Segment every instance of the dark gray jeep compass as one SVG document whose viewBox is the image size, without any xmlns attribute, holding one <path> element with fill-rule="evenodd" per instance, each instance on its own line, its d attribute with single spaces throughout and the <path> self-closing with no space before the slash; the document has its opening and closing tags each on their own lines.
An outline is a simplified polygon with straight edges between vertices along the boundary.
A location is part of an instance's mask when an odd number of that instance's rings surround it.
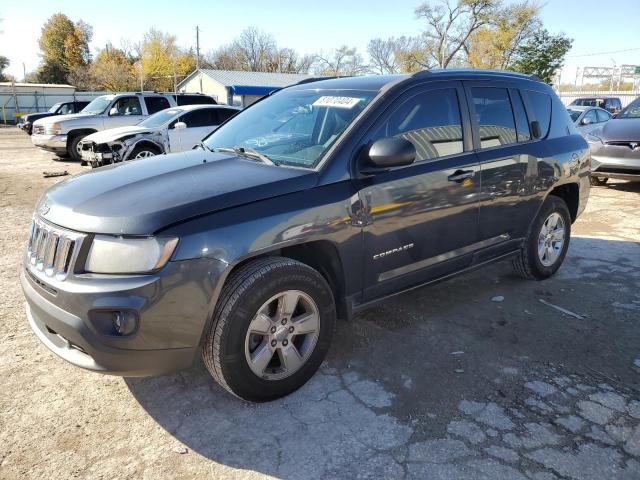
<svg viewBox="0 0 640 480">
<path fill-rule="evenodd" d="M 27 316 L 34 331 L 47 347 L 71 363 L 90 370 L 126 376 L 162 374 L 188 367 L 201 355 L 212 376 L 231 393 L 251 401 L 271 400 L 296 390 L 314 374 L 329 349 L 336 318 L 348 318 L 383 298 L 501 259 L 511 258 L 518 275 L 539 280 L 552 276 L 562 263 L 569 245 L 571 227 L 588 199 L 590 157 L 586 142 L 576 131 L 566 110 L 549 87 L 529 76 L 505 72 L 445 70 L 406 75 L 357 77 L 311 81 L 280 90 L 233 117 L 191 151 L 108 166 L 71 178 L 48 189 L 38 204 L 24 258 L 22 284 L 27 300 Z"/>
</svg>

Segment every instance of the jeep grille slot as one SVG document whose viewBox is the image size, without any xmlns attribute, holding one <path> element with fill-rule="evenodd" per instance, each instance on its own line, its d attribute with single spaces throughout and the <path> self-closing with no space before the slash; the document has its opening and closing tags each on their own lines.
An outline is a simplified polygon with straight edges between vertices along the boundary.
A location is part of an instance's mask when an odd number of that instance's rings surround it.
<svg viewBox="0 0 640 480">
<path fill-rule="evenodd" d="M 74 253 L 81 237 L 78 233 L 65 230 L 45 223 L 38 219 L 34 219 L 31 226 L 30 234 L 27 246 L 27 251 L 29 262 L 36 270 L 44 272 L 46 276 L 54 277 L 59 280 L 64 280 L 70 270 Z"/>
</svg>

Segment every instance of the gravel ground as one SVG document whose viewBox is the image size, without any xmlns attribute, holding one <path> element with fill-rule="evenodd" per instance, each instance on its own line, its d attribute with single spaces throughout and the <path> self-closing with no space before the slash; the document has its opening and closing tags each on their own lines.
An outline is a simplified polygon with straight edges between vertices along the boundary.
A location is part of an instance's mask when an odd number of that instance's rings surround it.
<svg viewBox="0 0 640 480">
<path fill-rule="evenodd" d="M 543 282 L 528 282 L 515 278 L 506 262 L 401 296 L 370 310 L 350 323 L 341 322 L 330 355 L 320 371 L 303 389 L 280 401 L 259 405 L 244 404 L 217 387 L 201 364 L 177 375 L 143 379 L 124 379 L 85 372 L 57 358 L 41 345 L 27 325 L 19 282 L 20 257 L 33 207 L 43 190 L 61 178 L 42 179 L 43 170 L 81 171 L 78 165 L 35 150 L 26 135 L 13 128 L 0 128 L 0 374 L 0 479 L 46 478 L 191 478 L 204 475 L 216 478 L 334 478 L 525 479 L 639 479 L 640 471 L 640 184 L 619 183 L 593 189 L 587 210 L 576 223 L 567 261 L 556 277 Z"/>
</svg>

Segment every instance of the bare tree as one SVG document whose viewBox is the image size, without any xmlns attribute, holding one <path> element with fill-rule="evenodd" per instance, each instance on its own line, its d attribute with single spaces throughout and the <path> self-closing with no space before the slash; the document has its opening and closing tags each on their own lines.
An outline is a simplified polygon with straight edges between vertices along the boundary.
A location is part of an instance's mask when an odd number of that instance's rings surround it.
<svg viewBox="0 0 640 480">
<path fill-rule="evenodd" d="M 415 9 L 416 18 L 426 21 L 426 29 L 423 34 L 426 41 L 425 49 L 439 68 L 447 68 L 456 57 L 472 34 L 483 26 L 489 23 L 493 15 L 500 4 L 500 0 L 435 0 L 421 4 Z"/>
<path fill-rule="evenodd" d="M 325 56 L 322 52 L 316 55 L 314 72 L 324 75 L 337 76 L 349 76 L 362 74 L 367 72 L 368 68 L 364 62 L 362 56 L 358 53 L 356 48 L 344 45 L 332 51 L 330 55 Z"/>
<path fill-rule="evenodd" d="M 425 56 L 421 49 L 419 38 L 402 36 L 397 38 L 393 37 L 386 40 L 378 38 L 372 39 L 369 43 L 367 49 L 370 59 L 370 67 L 371 71 L 381 74 L 390 74 L 415 71 L 429 66 L 424 62 Z"/>
<path fill-rule="evenodd" d="M 267 71 L 269 63 L 276 54 L 277 50 L 277 46 L 275 40 L 271 34 L 262 31 L 254 27 L 249 27 L 241 32 L 238 38 L 232 44 L 234 50 L 236 51 L 242 65 L 246 69 L 252 71 Z"/>
</svg>

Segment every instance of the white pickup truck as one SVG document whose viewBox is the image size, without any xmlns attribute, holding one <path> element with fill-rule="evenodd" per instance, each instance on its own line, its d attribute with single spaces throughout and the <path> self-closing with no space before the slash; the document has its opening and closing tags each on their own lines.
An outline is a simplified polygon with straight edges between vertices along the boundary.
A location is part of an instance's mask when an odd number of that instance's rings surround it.
<svg viewBox="0 0 640 480">
<path fill-rule="evenodd" d="M 79 113 L 60 117 L 51 117 L 37 120 L 33 125 L 32 143 L 37 147 L 63 156 L 68 155 L 75 160 L 81 161 L 80 141 L 87 136 L 98 131 L 125 126 L 135 125 L 150 115 L 164 109 L 181 105 L 200 104 L 217 104 L 212 97 L 200 94 L 182 94 L 147 92 L 135 92 L 104 95 L 97 97 Z"/>
</svg>

